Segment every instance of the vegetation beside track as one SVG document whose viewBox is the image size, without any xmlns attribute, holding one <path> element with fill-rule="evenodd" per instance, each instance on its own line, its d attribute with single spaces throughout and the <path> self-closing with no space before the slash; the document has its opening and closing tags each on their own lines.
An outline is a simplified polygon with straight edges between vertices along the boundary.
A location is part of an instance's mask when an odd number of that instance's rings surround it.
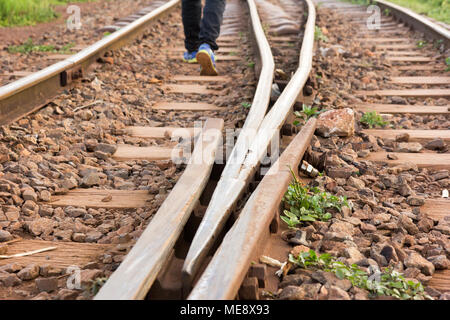
<svg viewBox="0 0 450 320">
<path fill-rule="evenodd" d="M 78 0 L 74 1 L 66 0 L 2 0 L 0 3 L 0 27 L 22 26 L 29 25 L 33 25 L 37 23 L 46 22 L 56 18 L 60 15 L 53 9 L 56 5 L 64 5 L 70 2 L 92 2 L 96 0 Z"/>
<path fill-rule="evenodd" d="M 425 15 L 448 24 L 450 24 L 450 4 L 449 0 L 429 0 L 425 1 L 421 0 L 388 0 L 391 2 L 410 9 L 417 13 Z M 349 2 L 356 4 L 368 5 L 373 1 L 369 0 L 345 0 Z"/>
</svg>

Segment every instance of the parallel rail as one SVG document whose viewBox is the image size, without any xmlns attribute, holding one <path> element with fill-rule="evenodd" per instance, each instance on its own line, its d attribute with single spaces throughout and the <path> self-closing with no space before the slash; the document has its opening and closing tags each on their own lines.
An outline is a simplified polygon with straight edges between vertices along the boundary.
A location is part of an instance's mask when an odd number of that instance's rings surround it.
<svg viewBox="0 0 450 320">
<path fill-rule="evenodd" d="M 47 103 L 65 88 L 74 80 L 81 77 L 88 68 L 108 51 L 120 48 L 140 35 L 148 25 L 176 8 L 181 0 L 172 0 L 117 31 L 76 54 L 64 60 L 32 74 L 6 85 L 0 88 L 0 125 L 6 125 L 23 117 L 32 112 L 37 110 Z"/>
</svg>

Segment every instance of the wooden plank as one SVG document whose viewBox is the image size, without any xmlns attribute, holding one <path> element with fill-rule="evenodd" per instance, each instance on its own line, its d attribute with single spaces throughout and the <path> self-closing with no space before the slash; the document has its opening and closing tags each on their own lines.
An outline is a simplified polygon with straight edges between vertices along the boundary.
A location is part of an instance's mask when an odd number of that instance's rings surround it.
<svg viewBox="0 0 450 320">
<path fill-rule="evenodd" d="M 216 64 L 221 62 L 240 61 L 243 59 L 239 56 L 235 55 L 221 55 L 215 54 Z M 169 54 L 169 58 L 173 60 L 181 60 L 184 58 L 180 55 L 172 55 L 174 54 L 170 55 Z M 195 64 L 190 64 L 193 65 L 197 65 Z"/>
<path fill-rule="evenodd" d="M 400 57 L 394 56 L 396 57 L 391 57 L 387 56 L 385 59 L 388 61 L 393 62 L 431 62 L 435 60 L 434 58 L 426 57 L 422 56 L 410 57 Z"/>
<path fill-rule="evenodd" d="M 98 257 L 113 247 L 113 245 L 107 244 L 80 243 L 74 242 L 53 241 L 31 240 L 26 240 L 24 239 L 8 245 L 8 255 L 26 252 L 41 249 L 48 247 L 57 247 L 55 250 L 43 252 L 28 256 L 5 259 L 0 259 L 0 266 L 15 263 L 24 266 L 35 263 L 41 266 L 48 264 L 55 268 L 66 268 L 70 266 L 76 266 L 81 268 L 88 263 L 98 261 Z"/>
<path fill-rule="evenodd" d="M 89 188 L 90 189 L 75 189 L 64 195 L 56 195 L 52 197 L 53 201 L 49 203 L 51 205 L 55 207 L 74 206 L 84 206 L 88 208 L 115 208 L 120 209 L 145 207 L 148 201 L 154 197 L 149 194 L 147 190 L 105 190 Z M 101 201 L 111 195 L 111 200 L 106 202 Z"/>
<path fill-rule="evenodd" d="M 49 60 L 64 60 L 73 56 L 74 55 L 68 54 L 51 54 L 53 55 L 48 55 L 43 57 L 44 59 Z"/>
<path fill-rule="evenodd" d="M 220 49 L 214 52 L 219 53 L 229 53 L 236 52 L 236 53 L 240 52 L 240 51 L 239 47 L 225 47 L 223 48 L 218 48 Z M 183 46 L 180 46 L 168 49 L 171 52 L 185 52 L 186 50 Z"/>
<path fill-rule="evenodd" d="M 396 42 L 394 43 L 401 42 L 410 42 L 411 40 L 407 38 L 357 38 L 359 39 L 355 39 L 355 41 L 366 42 L 379 43 L 383 43 Z"/>
<path fill-rule="evenodd" d="M 427 142 L 439 138 L 443 139 L 445 141 L 450 141 L 450 130 L 415 130 L 401 129 L 397 130 L 371 129 L 362 130 L 364 133 L 382 138 L 389 138 L 394 139 L 397 135 L 406 133 L 409 134 L 409 142 Z"/>
<path fill-rule="evenodd" d="M 387 90 L 357 91 L 355 93 L 356 95 L 371 96 L 393 96 L 416 97 L 446 97 L 450 96 L 450 89 L 410 89 L 398 90 L 394 89 L 390 90 L 391 89 L 385 89 Z"/>
<path fill-rule="evenodd" d="M 447 270 L 438 270 L 433 274 L 432 279 L 428 282 L 427 286 L 434 288 L 440 291 L 441 292 L 450 292 L 450 269 L 445 269 Z"/>
<path fill-rule="evenodd" d="M 416 65 L 398 66 L 394 66 L 393 70 L 406 71 L 444 71 L 443 67 L 440 65 L 427 65 L 423 64 L 425 65 Z"/>
<path fill-rule="evenodd" d="M 365 160 L 367 160 L 379 163 L 386 163 L 390 166 L 394 166 L 408 162 L 414 163 L 417 167 L 421 168 L 444 169 L 450 169 L 450 154 L 424 153 L 405 153 L 389 152 L 391 154 L 397 157 L 397 160 L 391 160 L 387 158 L 388 152 L 371 152 Z"/>
<path fill-rule="evenodd" d="M 113 159 L 120 161 L 145 160 L 151 161 L 158 160 L 172 160 L 178 157 L 182 154 L 182 150 L 174 148 L 166 147 L 159 147 L 155 146 L 145 147 L 140 147 L 129 145 L 119 145 L 116 151 L 113 155 Z"/>
<path fill-rule="evenodd" d="M 33 73 L 32 71 L 16 71 L 9 73 L 10 72 L 6 72 L 2 74 L 0 74 L 0 76 L 8 76 L 23 77 L 27 76 Z"/>
<path fill-rule="evenodd" d="M 135 126 L 130 126 L 125 128 L 127 134 L 131 136 L 143 138 L 161 138 L 182 137 L 192 137 L 194 133 L 194 128 L 169 127 L 157 127 Z"/>
<path fill-rule="evenodd" d="M 425 200 L 425 204 L 419 208 L 424 213 L 431 217 L 435 218 L 439 220 L 449 216 L 450 214 L 450 199 L 432 199 L 428 200 Z"/>
<path fill-rule="evenodd" d="M 397 50 L 402 49 L 414 49 L 418 50 L 417 46 L 409 44 L 390 44 L 386 45 L 376 45 L 376 49 L 379 50 L 388 50 L 393 49 Z"/>
<path fill-rule="evenodd" d="M 231 81 L 231 78 L 227 76 L 204 76 L 184 75 L 176 75 L 174 76 L 173 76 L 172 80 L 176 81 L 185 82 L 227 82 Z"/>
<path fill-rule="evenodd" d="M 420 77 L 422 76 L 418 76 L 416 77 L 391 77 L 391 83 L 402 84 L 450 84 L 450 77 L 432 76 Z"/>
<path fill-rule="evenodd" d="M 168 84 L 162 86 L 163 90 L 165 90 L 171 93 L 195 94 L 211 94 L 216 95 L 220 93 L 220 92 L 221 91 L 217 90 L 208 89 L 208 86 L 204 85 L 190 84 Z"/>
<path fill-rule="evenodd" d="M 398 51 L 386 50 L 384 51 L 380 51 L 386 53 L 388 57 L 393 56 L 419 56 L 423 53 L 419 51 Z"/>
<path fill-rule="evenodd" d="M 179 103 L 175 102 L 157 102 L 153 107 L 153 109 L 162 110 L 176 110 L 199 111 L 214 111 L 225 110 L 225 108 L 219 107 L 212 104 L 206 103 L 195 103 L 183 102 Z"/>
<path fill-rule="evenodd" d="M 310 119 L 308 122 L 296 136 L 262 180 L 247 202 L 238 219 L 224 238 L 220 246 L 188 297 L 189 300 L 201 300 L 205 299 L 220 300 L 234 299 L 252 261 L 257 260 L 263 249 L 264 240 L 269 236 L 269 226 L 279 207 L 280 202 L 292 178 L 289 168 L 297 169 L 305 151 L 309 145 L 316 126 L 316 119 Z"/>
<path fill-rule="evenodd" d="M 95 297 L 95 300 L 117 300 L 144 299 L 179 237 L 207 182 L 213 166 L 216 151 L 221 140 L 224 123 L 222 119 L 208 119 L 203 128 L 198 145 L 194 147 L 192 158 L 202 160 L 189 163 L 179 180 L 142 234 L 137 242 L 116 271 L 112 275 Z"/>
<path fill-rule="evenodd" d="M 434 106 L 412 105 L 385 104 L 366 104 L 364 105 L 358 105 L 354 106 L 355 109 L 366 112 L 376 111 L 377 113 L 400 114 L 407 114 L 405 113 L 414 114 L 448 114 L 450 110 L 450 106 Z"/>
</svg>

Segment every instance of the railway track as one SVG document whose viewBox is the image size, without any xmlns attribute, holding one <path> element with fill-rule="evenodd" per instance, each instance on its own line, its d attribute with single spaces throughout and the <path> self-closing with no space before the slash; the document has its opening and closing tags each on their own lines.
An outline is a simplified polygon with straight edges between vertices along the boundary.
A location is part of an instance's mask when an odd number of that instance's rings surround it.
<svg viewBox="0 0 450 320">
<path fill-rule="evenodd" d="M 11 254 L 54 245 L 58 249 L 0 263 L 1 276 L 14 282 L 14 274 L 48 260 L 35 284 L 20 278 L 34 297 L 49 275 L 52 281 L 64 282 L 68 272 L 45 272 L 50 267 L 57 269 L 73 264 L 81 265 L 83 283 L 93 283 L 106 274 L 109 278 L 96 295 L 97 300 L 114 299 L 368 299 L 368 295 L 341 281 L 306 272 L 287 260 L 289 253 L 297 254 L 308 249 L 331 253 L 345 262 L 353 261 L 363 268 L 391 266 L 424 284 L 429 295 L 437 299 L 448 298 L 448 199 L 442 198 L 442 190 L 448 187 L 448 97 L 450 91 L 442 53 L 448 46 L 448 31 L 385 1 L 377 1 L 388 15 L 381 18 L 381 31 L 365 31 L 368 14 L 365 7 L 333 1 L 321 1 L 317 18 L 313 2 L 247 0 L 248 2 L 228 1 L 221 35 L 218 65 L 223 75 L 216 78 L 191 76 L 197 66 L 183 65 L 178 61 L 182 48 L 182 42 L 158 43 L 158 38 L 144 31 L 149 24 L 177 7 L 179 1 L 171 1 L 117 31 L 113 35 L 72 58 L 0 89 L 1 122 L 5 124 L 23 118 L 7 128 L 30 134 L 41 117 L 22 118 L 50 101 L 58 101 L 54 110 L 60 120 L 71 116 L 55 95 L 69 84 L 60 81 L 80 73 L 85 80 L 87 66 L 140 33 L 145 37 L 112 57 L 135 74 L 133 80 L 121 81 L 111 73 L 100 80 L 91 78 L 92 91 L 85 94 L 91 102 L 76 107 L 83 121 L 92 121 L 86 110 L 106 99 L 94 88 L 115 82 L 125 101 L 135 106 L 124 111 L 128 118 L 124 121 L 108 114 L 114 123 L 107 133 L 88 133 L 84 135 L 86 151 L 94 153 L 95 162 L 87 153 L 76 177 L 64 166 L 55 167 L 64 179 L 84 188 L 74 188 L 69 182 L 53 188 L 49 204 L 55 209 L 48 215 L 59 223 L 47 229 L 31 222 L 39 216 L 23 219 L 24 228 L 8 220 L 2 227 L 34 234 L 47 241 L 23 240 L 7 245 Z M 318 185 L 335 194 L 347 196 L 353 206 L 334 215 L 331 221 L 300 225 L 294 233 L 279 219 L 285 208 L 282 199 L 292 178 L 290 167 L 304 184 Z M 403 124 L 401 129 L 366 129 L 359 122 L 348 137 L 323 137 L 325 115 L 298 124 L 292 110 L 300 111 L 302 103 L 329 109 L 350 107 L 358 120 L 365 111 L 376 111 L 393 124 Z M 152 44 L 162 49 L 154 57 L 171 61 L 149 79 L 135 71 L 138 67 L 125 59 L 158 52 L 149 48 Z M 314 178 L 303 176 L 297 171 L 302 159 L 324 169 L 324 175 Z M 243 126 L 236 143 L 221 150 L 222 130 Z M 41 292 L 36 298 L 84 298 L 75 290 L 61 289 L 56 296 Z M 74 230 L 67 240 L 58 229 L 68 215 L 75 223 Z M 416 30 L 424 32 L 438 45 L 418 48 Z M 266 166 L 268 148 L 278 145 L 280 130 L 283 152 L 279 159 L 272 148 L 272 162 Z M 152 93 L 152 112 L 146 112 L 141 103 L 143 89 Z M 28 184 L 14 177 L 20 186 L 19 197 L 33 200 Z M 6 217 L 19 200 L 4 193 Z M 94 166 L 105 172 L 119 171 L 117 177 L 86 174 Z M 76 163 L 77 159 L 55 151 L 56 163 Z M 231 109 L 222 107 L 239 104 L 244 99 L 252 102 L 247 114 L 238 106 Z M 169 22 L 165 35 L 181 37 L 175 23 Z M 352 68 L 360 82 L 351 82 L 340 70 Z M 353 36 L 343 35 L 334 19 L 356 32 Z M 317 23 L 328 40 L 320 39 L 313 49 Z M 247 37 L 253 39 L 254 61 L 248 45 L 235 45 Z M 106 231 L 96 239 L 93 230 L 84 227 L 83 222 Z M 76 134 L 89 127 L 81 121 L 75 122 Z M 30 180 L 41 202 L 45 201 L 38 184 Z M 244 17 L 248 13 L 251 30 L 245 35 Z M 21 207 L 25 213 L 35 210 L 30 201 Z M 186 166 L 172 163 L 175 154 L 177 161 L 190 159 Z M 353 54 L 345 50 L 346 46 L 363 48 Z M 252 85 L 251 65 L 259 81 Z M 226 163 L 219 163 L 220 156 L 229 153 Z M 101 272 L 99 265 L 109 265 L 109 272 Z M 7 175 L 2 183 L 13 190 Z M 32 166 L 25 176 L 35 179 Z M 75 80 L 72 94 L 80 95 Z M 105 179 L 113 181 L 90 189 Z M 128 81 L 140 88 L 130 91 Z M 15 156 L 5 162 L 9 170 Z M 141 84 L 143 79 L 159 89 Z M 178 137 L 175 142 L 168 142 L 168 136 Z M 336 66 L 326 63 L 331 56 Z M 71 124 L 63 121 L 59 123 L 66 128 Z M 28 262 L 25 268 L 13 265 Z M 80 252 L 69 260 L 69 253 Z M 433 130 L 424 125 L 431 121 Z M 206 120 L 200 127 L 196 120 Z M 125 219 L 130 213 L 134 221 Z M 90 178 L 98 182 L 89 185 Z"/>
</svg>

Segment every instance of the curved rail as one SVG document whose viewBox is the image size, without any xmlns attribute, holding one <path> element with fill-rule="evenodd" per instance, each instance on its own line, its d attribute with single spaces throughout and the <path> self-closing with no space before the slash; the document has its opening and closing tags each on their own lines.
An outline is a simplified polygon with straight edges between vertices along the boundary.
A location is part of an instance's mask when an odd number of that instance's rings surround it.
<svg viewBox="0 0 450 320">
<path fill-rule="evenodd" d="M 180 199 L 170 196 L 179 188 L 184 188 L 182 181 L 194 185 L 199 178 L 188 166 L 177 184 L 145 230 L 134 247 L 128 254 L 125 259 L 96 296 L 95 300 L 116 299 L 143 299 L 162 268 L 163 264 L 170 256 L 172 249 L 191 213 L 194 205 L 207 181 L 203 178 L 196 194 L 188 197 L 186 195 Z M 259 19 L 253 0 L 248 0 L 254 36 L 258 49 L 258 54 L 261 60 L 262 67 L 252 105 L 242 130 L 251 134 L 246 137 L 242 134 L 238 138 L 232 157 L 239 157 L 238 151 L 245 147 L 249 139 L 253 140 L 254 136 L 264 117 L 269 103 L 275 65 L 272 53 Z"/>
<path fill-rule="evenodd" d="M 434 39 L 439 40 L 443 40 L 444 47 L 448 48 L 450 44 L 450 31 L 449 31 L 426 18 L 416 13 L 411 10 L 392 3 L 388 1 L 382 0 L 375 0 L 376 4 L 380 6 L 383 9 L 389 9 L 398 19 L 407 24 L 424 33 Z"/>
<path fill-rule="evenodd" d="M 143 32 L 147 25 L 169 12 L 179 4 L 180 0 L 172 0 L 147 14 L 133 22 L 76 54 L 64 60 L 32 74 L 4 86 L 0 88 L 0 125 L 6 125 L 38 109 L 47 103 L 66 86 L 74 79 L 80 76 L 86 69 L 106 52 L 110 50 L 119 48 L 133 39 Z"/>
<path fill-rule="evenodd" d="M 280 129 L 288 115 L 289 111 L 294 104 L 296 99 L 307 80 L 312 66 L 312 60 L 314 40 L 315 18 L 315 10 L 312 0 L 305 0 L 308 8 L 308 14 L 299 61 L 299 67 L 270 111 L 265 117 L 248 149 L 244 150 L 243 160 L 235 164 L 220 180 L 214 192 L 205 215 L 193 240 L 183 267 L 183 280 L 185 287 L 190 286 L 202 263 L 222 229 L 233 207 L 241 195 L 264 155 L 271 140 Z M 248 1 L 254 5 L 253 0 Z"/>
</svg>

